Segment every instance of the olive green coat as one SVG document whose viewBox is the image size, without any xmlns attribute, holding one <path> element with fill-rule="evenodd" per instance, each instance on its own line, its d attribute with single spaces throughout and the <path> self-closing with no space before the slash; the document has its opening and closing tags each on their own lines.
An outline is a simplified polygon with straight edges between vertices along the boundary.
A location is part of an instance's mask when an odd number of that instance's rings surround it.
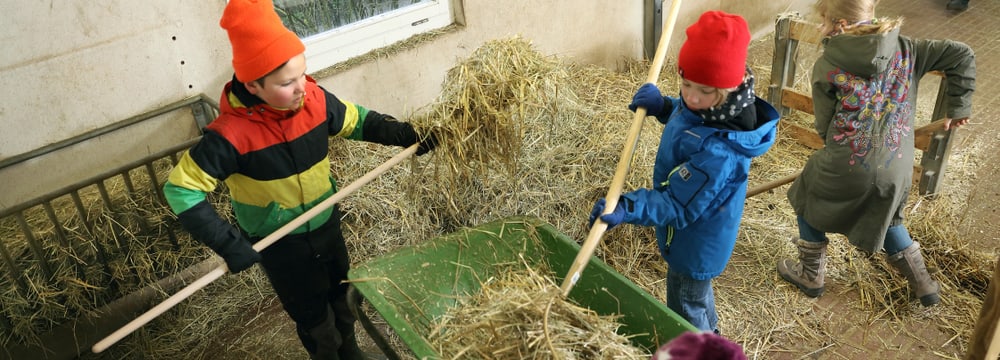
<svg viewBox="0 0 1000 360">
<path fill-rule="evenodd" d="M 824 51 L 813 67 L 812 84 L 816 129 L 826 145 L 810 157 L 801 175 L 788 190 L 788 198 L 796 213 L 817 230 L 846 235 L 852 244 L 865 251 L 872 253 L 881 249 L 888 226 L 902 224 L 904 208 L 911 185 L 914 160 L 914 117 L 918 83 L 923 75 L 931 71 L 942 71 L 947 77 L 947 116 L 957 119 L 968 117 L 971 112 L 971 98 L 975 85 L 975 64 L 973 51 L 965 44 L 948 40 L 919 40 L 900 36 L 898 27 L 881 33 L 865 35 L 837 35 L 824 39 Z"/>
</svg>

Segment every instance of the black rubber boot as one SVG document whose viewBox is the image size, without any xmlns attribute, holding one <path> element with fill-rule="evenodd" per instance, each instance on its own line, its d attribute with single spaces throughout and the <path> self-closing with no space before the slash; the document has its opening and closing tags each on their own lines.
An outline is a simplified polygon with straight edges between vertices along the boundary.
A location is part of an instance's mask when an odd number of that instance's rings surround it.
<svg viewBox="0 0 1000 360">
<path fill-rule="evenodd" d="M 360 348 L 357 342 L 355 327 L 356 318 L 350 310 L 345 296 L 331 302 L 332 314 L 336 319 L 336 326 L 341 335 L 342 341 L 338 350 L 338 354 L 342 360 L 365 360 L 369 358 Z"/>
<path fill-rule="evenodd" d="M 308 330 L 308 335 L 316 343 L 316 351 L 310 353 L 310 359 L 315 360 L 339 360 L 343 359 L 340 355 L 340 350 L 345 340 L 337 326 L 336 321 L 336 317 L 333 312 L 328 310 L 326 318 L 322 323 Z"/>
</svg>

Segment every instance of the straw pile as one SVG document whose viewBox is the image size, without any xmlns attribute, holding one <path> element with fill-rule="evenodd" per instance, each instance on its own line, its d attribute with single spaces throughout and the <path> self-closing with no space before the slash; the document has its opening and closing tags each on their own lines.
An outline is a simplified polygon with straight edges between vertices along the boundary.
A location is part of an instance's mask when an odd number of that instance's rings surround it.
<svg viewBox="0 0 1000 360">
<path fill-rule="evenodd" d="M 616 332 L 620 325 L 616 316 L 602 316 L 589 309 L 574 304 L 562 296 L 560 287 L 552 281 L 554 274 L 544 268 L 534 268 L 525 264 L 521 267 L 498 271 L 499 277 L 489 279 L 482 285 L 479 293 L 458 299 L 458 304 L 438 320 L 426 337 L 444 359 L 478 358 L 483 359 L 636 359 L 650 356 L 644 350 L 631 345 L 628 338 Z"/>
<path fill-rule="evenodd" d="M 960 189 L 947 188 L 936 198 L 911 197 L 907 226 L 924 249 L 926 260 L 944 290 L 943 305 L 925 310 L 909 297 L 906 281 L 879 256 L 868 256 L 853 249 L 843 237 L 832 236 L 828 274 L 828 297 L 846 297 L 834 318 L 829 311 L 816 311 L 816 300 L 804 296 L 777 276 L 774 267 L 779 259 L 795 257 L 794 248 L 787 240 L 797 233 L 794 216 L 785 199 L 786 185 L 747 200 L 742 230 L 730 266 L 715 282 L 720 323 L 724 334 L 742 344 L 750 355 L 768 357 L 786 353 L 806 354 L 840 345 L 840 328 L 868 323 L 872 333 L 898 333 L 900 328 L 924 328 L 929 322 L 944 334 L 945 340 L 927 339 L 927 347 L 941 353 L 960 354 L 974 322 L 992 266 L 988 256 L 967 248 L 955 235 L 963 196 Z M 471 172 L 469 177 L 443 188 L 427 175 L 452 166 L 421 162 L 386 183 L 408 185 L 408 200 L 391 202 L 400 213 L 375 215 L 372 219 L 405 219 L 399 223 L 352 218 L 348 223 L 356 255 L 363 259 L 452 230 L 458 226 L 471 226 L 506 216 L 526 214 L 541 217 L 574 239 L 586 238 L 588 213 L 594 201 L 605 195 L 632 115 L 624 107 L 645 76 L 646 64 L 623 61 L 618 71 L 546 59 L 545 64 L 559 67 L 548 71 L 544 78 L 558 91 L 541 94 L 519 93 L 527 112 L 537 116 L 524 118 L 524 135 L 515 177 L 500 171 Z M 650 227 L 619 226 L 606 233 L 596 255 L 662 301 L 666 265 L 659 256 Z M 812 151 L 780 132 L 778 141 L 769 153 L 755 160 L 749 186 L 753 187 L 799 171 Z M 646 122 L 624 190 L 648 186 L 661 127 L 657 122 Z M 529 47 L 520 52 L 496 50 L 522 40 L 488 41 L 468 62 L 535 63 L 521 59 L 543 57 Z M 757 95 L 766 96 L 773 39 L 765 38 L 752 43 L 750 63 L 757 75 Z M 477 104 L 469 107 L 489 108 L 503 99 L 442 96 L 439 104 Z M 658 84 L 665 94 L 677 94 L 678 77 L 669 62 Z M 358 208 L 370 197 L 394 198 L 391 189 L 373 189 L 350 200 Z M 810 69 L 819 48 L 801 47 L 798 69 Z M 949 178 L 960 178 L 967 172 L 957 152 L 949 166 Z M 811 115 L 796 113 L 782 119 L 812 128 Z M 445 87 L 472 86 L 449 77 Z M 799 80 L 795 85 L 808 93 L 808 81 Z M 925 87 L 920 99 L 933 95 L 933 87 Z M 924 114 L 930 111 L 923 99 L 918 109 Z M 808 77 L 807 71 L 799 71 L 798 78 Z M 488 123 L 494 118 L 481 118 L 478 123 Z"/>
<path fill-rule="evenodd" d="M 386 173 L 341 203 L 345 233 L 353 261 L 362 262 L 402 246 L 411 245 L 464 226 L 472 226 L 512 215 L 531 215 L 544 219 L 572 238 L 583 239 L 589 229 L 587 221 L 593 202 L 606 195 L 632 116 L 625 106 L 645 78 L 648 64 L 623 60 L 617 71 L 571 63 L 538 54 L 523 38 L 490 41 L 450 72 L 441 98 L 412 120 L 425 132 L 441 134 L 441 147 L 429 155 Z M 863 346 L 893 351 L 893 342 L 887 336 L 916 337 L 905 329 L 936 329 L 945 339 L 926 339 L 925 348 L 944 357 L 960 357 L 977 315 L 993 264 L 988 256 L 968 247 L 956 234 L 963 215 L 965 194 L 960 182 L 949 182 L 938 198 L 911 197 L 906 225 L 924 250 L 925 258 L 943 288 L 942 305 L 926 310 L 907 297 L 906 281 L 878 256 L 869 257 L 854 250 L 843 237 L 832 236 L 826 299 L 839 298 L 836 309 L 803 295 L 779 278 L 774 269 L 778 259 L 793 257 L 795 249 L 787 240 L 797 232 L 794 217 L 785 197 L 786 186 L 749 198 L 735 252 L 727 270 L 714 281 L 722 333 L 743 345 L 751 359 L 813 355 L 854 357 L 853 339 L 843 338 L 843 329 L 863 324 L 870 330 Z M 196 295 L 177 319 L 152 335 L 144 335 L 128 346 L 161 356 L 200 354 L 226 358 L 217 351 L 223 343 L 229 358 L 246 358 L 247 354 L 301 355 L 301 348 L 277 307 L 267 286 L 250 280 L 260 272 L 252 271 L 237 277 L 225 277 L 227 290 Z M 666 264 L 660 259 L 651 228 L 624 225 L 608 230 L 596 254 L 613 268 L 662 301 Z M 753 163 L 750 188 L 798 171 L 811 151 L 780 132 L 777 144 Z M 332 141 L 334 176 L 342 181 L 352 181 L 399 150 L 357 142 Z M 662 125 L 649 119 L 644 125 L 624 190 L 650 186 L 651 169 Z M 774 39 L 766 37 L 751 44 L 750 65 L 757 73 L 757 95 L 766 96 Z M 958 179 L 972 174 L 971 159 L 958 148 L 949 161 L 948 179 Z M 665 94 L 676 95 L 679 79 L 668 60 L 658 84 Z M 811 116 L 794 114 L 781 120 L 799 122 L 811 128 Z M 800 77 L 812 66 L 807 55 L 799 58 Z M 262 310 L 233 313 L 233 308 Z M 251 329 L 234 335 L 232 328 Z M 927 86 L 920 98 L 934 92 Z M 269 316 L 276 325 L 263 325 Z"/>
<path fill-rule="evenodd" d="M 559 91 L 558 84 L 568 76 L 555 59 L 544 57 L 531 50 L 529 42 L 515 38 L 493 42 L 478 49 L 468 58 L 449 70 L 446 85 L 437 101 L 420 116 L 410 119 L 420 133 L 433 135 L 440 144 L 438 150 L 431 154 L 437 170 L 432 177 L 437 184 L 437 189 L 454 189 L 473 182 L 487 180 L 490 173 L 499 172 L 511 177 L 516 175 L 527 125 L 540 118 L 554 119 Z M 455 200 L 468 201 L 468 199 L 443 192 L 454 216 L 463 211 Z"/>
<path fill-rule="evenodd" d="M 103 183 L 108 197 L 104 198 L 96 185 L 82 189 L 80 195 L 83 212 L 82 218 L 69 195 L 53 200 L 52 214 L 61 224 L 65 238 L 60 238 L 46 210 L 39 205 L 23 212 L 24 221 L 33 231 L 32 236 L 37 240 L 39 252 L 31 245 L 14 216 L 0 220 L 0 237 L 24 276 L 16 281 L 8 276 L 0 276 L 0 301 L 4 326 L 0 328 L 0 344 L 11 342 L 37 344 L 40 335 L 70 320 L 94 314 L 96 309 L 133 291 L 179 271 L 203 259 L 205 255 L 201 249 L 192 247 L 190 237 L 181 235 L 174 239 L 166 236 L 170 226 L 178 234 L 184 234 L 175 223 L 167 221 L 169 212 L 156 200 L 144 171 L 137 169 L 130 173 L 131 184 L 126 184 L 119 176 Z M 164 175 L 169 167 L 165 159 L 154 166 Z M 46 277 L 46 268 L 52 273 Z"/>
<path fill-rule="evenodd" d="M 584 239 L 588 230 L 587 219 L 593 202 L 606 194 L 632 115 L 625 107 L 645 76 L 648 64 L 623 60 L 617 71 L 571 63 L 541 55 L 517 38 L 489 41 L 459 65 L 445 83 L 446 89 L 513 84 L 526 76 L 512 65 L 466 66 L 494 62 L 514 64 L 545 64 L 532 67 L 546 83 L 532 87 L 546 93 L 514 92 L 523 101 L 516 111 L 534 115 L 521 117 L 524 136 L 513 177 L 504 168 L 476 167 L 458 180 L 437 178 L 462 165 L 440 164 L 438 159 L 451 153 L 445 146 L 403 170 L 380 178 L 378 184 L 345 201 L 348 217 L 345 226 L 354 256 L 359 261 L 466 226 L 472 226 L 510 215 L 530 215 L 542 218 L 573 238 Z M 960 354 L 975 318 L 991 268 L 990 261 L 954 238 L 963 193 L 945 186 L 942 197 L 923 199 L 913 195 L 907 226 L 923 247 L 928 262 L 945 290 L 943 306 L 925 310 L 907 297 L 906 281 L 879 256 L 869 257 L 852 249 L 843 237 L 831 237 L 828 296 L 845 297 L 846 312 L 835 318 L 814 308 L 817 301 L 803 296 L 777 276 L 774 267 L 779 259 L 794 256 L 794 248 L 787 240 L 797 232 L 793 214 L 785 199 L 784 186 L 748 199 L 742 230 L 729 268 L 714 282 L 723 333 L 744 345 L 749 353 L 765 357 L 784 353 L 803 354 L 835 345 L 840 328 L 869 323 L 872 331 L 897 332 L 899 328 L 931 320 L 951 341 L 928 339 L 928 347 L 947 353 Z M 621 225 L 606 232 L 596 255 L 651 294 L 663 301 L 666 264 L 660 259 L 651 228 Z M 812 151 L 780 132 L 777 144 L 765 155 L 755 160 L 749 186 L 753 187 L 799 171 Z M 625 191 L 648 186 L 661 126 L 652 120 L 645 123 L 625 186 Z M 451 114 L 434 109 L 458 107 L 500 109 L 505 99 L 464 96 L 502 91 L 444 91 L 438 102 L 429 106 L 429 114 Z M 767 96 L 773 38 L 763 38 L 752 43 L 749 63 L 757 75 L 757 94 Z M 795 88 L 808 93 L 808 70 L 820 49 L 802 45 Z M 669 58 L 658 84 L 664 94 L 677 95 L 679 79 Z M 490 82 L 467 82 L 473 70 L 505 69 L 503 73 L 489 73 Z M 968 170 L 955 154 L 949 165 L 949 178 L 961 178 Z M 782 120 L 811 128 L 812 116 L 795 112 Z M 417 116 L 409 121 L 447 126 L 449 117 L 435 115 L 429 120 Z M 490 111 L 475 123 L 484 125 L 509 114 Z M 933 87 L 922 86 L 921 104 L 929 103 L 922 98 L 933 94 Z M 397 198 L 400 187 L 406 187 L 407 199 Z M 921 112 L 930 112 L 926 105 L 920 105 Z"/>
</svg>

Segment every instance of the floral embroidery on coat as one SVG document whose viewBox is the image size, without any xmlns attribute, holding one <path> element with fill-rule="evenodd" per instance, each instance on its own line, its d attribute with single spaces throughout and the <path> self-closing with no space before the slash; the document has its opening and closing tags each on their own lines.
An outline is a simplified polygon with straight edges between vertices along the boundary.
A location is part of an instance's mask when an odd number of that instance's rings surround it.
<svg viewBox="0 0 1000 360">
<path fill-rule="evenodd" d="M 865 159 L 874 151 L 887 150 L 891 156 L 885 156 L 886 166 L 895 158 L 899 158 L 903 155 L 899 150 L 904 137 L 910 133 L 911 107 L 907 100 L 909 80 L 912 74 L 912 70 L 908 55 L 897 52 L 886 71 L 870 79 L 857 76 L 840 69 L 836 69 L 828 73 L 828 80 L 837 88 L 840 107 L 832 119 L 833 138 L 838 144 L 850 147 L 852 154 L 848 162 L 853 166 L 859 161 L 865 169 L 870 169 Z"/>
</svg>

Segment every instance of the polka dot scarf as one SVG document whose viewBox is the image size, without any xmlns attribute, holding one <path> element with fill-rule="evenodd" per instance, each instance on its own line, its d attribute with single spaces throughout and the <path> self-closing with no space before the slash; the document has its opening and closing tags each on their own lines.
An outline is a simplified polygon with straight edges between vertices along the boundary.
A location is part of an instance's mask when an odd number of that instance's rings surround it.
<svg viewBox="0 0 1000 360">
<path fill-rule="evenodd" d="M 704 120 L 706 126 L 734 130 L 751 130 L 755 128 L 756 124 L 756 112 L 753 105 L 756 99 L 754 89 L 754 76 L 751 69 L 747 66 L 745 79 L 734 91 L 730 92 L 726 100 L 722 105 L 702 110 L 693 111 Z"/>
</svg>

